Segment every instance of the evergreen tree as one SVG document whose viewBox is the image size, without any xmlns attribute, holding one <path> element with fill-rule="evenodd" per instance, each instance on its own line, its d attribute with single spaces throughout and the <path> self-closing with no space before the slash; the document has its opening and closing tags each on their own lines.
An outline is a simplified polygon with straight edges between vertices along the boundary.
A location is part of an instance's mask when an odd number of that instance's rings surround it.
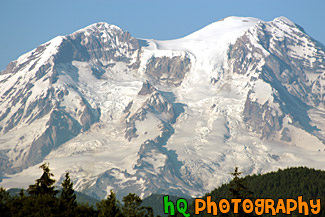
<svg viewBox="0 0 325 217">
<path fill-rule="evenodd" d="M 23 198 L 24 196 L 25 198 L 25 193 L 24 189 L 21 189 L 19 193 L 19 197 Z"/>
<path fill-rule="evenodd" d="M 250 191 L 244 182 L 244 180 L 238 177 L 242 174 L 238 171 L 238 167 L 235 167 L 235 171 L 232 173 L 230 174 L 233 176 L 233 180 L 229 183 L 229 190 L 231 193 L 231 198 L 240 199 L 247 199 L 252 197 L 253 193 L 253 192 Z"/>
<path fill-rule="evenodd" d="M 146 211 L 145 217 L 154 217 L 154 215 L 153 208 L 151 207 L 143 207 L 147 210 Z M 158 215 L 157 217 L 159 217 Z"/>
<path fill-rule="evenodd" d="M 88 205 L 88 203 L 84 204 L 78 204 L 76 208 L 73 216 L 76 217 L 98 217 L 98 213 L 93 207 Z M 66 217 L 65 215 L 64 217 Z"/>
<path fill-rule="evenodd" d="M 229 190 L 231 193 L 230 198 L 233 199 L 241 199 L 242 201 L 246 199 L 252 199 L 253 194 L 254 193 L 250 191 L 244 182 L 245 181 L 241 178 L 238 177 L 242 174 L 238 171 L 238 167 L 235 167 L 235 171 L 232 173 L 230 174 L 233 176 L 233 180 L 229 183 Z M 249 214 L 245 213 L 243 210 L 241 205 L 240 204 L 238 211 L 238 213 L 230 213 L 230 216 L 237 217 L 251 216 L 255 216 L 253 213 Z"/>
<path fill-rule="evenodd" d="M 111 189 L 110 193 L 111 194 L 107 196 L 107 199 L 104 199 L 98 203 L 97 202 L 98 216 L 100 217 L 104 217 L 108 216 L 115 217 L 121 217 L 123 216 L 119 207 L 120 203 L 116 198 L 116 195 Z"/>
<path fill-rule="evenodd" d="M 69 173 L 66 173 L 65 176 L 65 178 L 61 185 L 62 185 L 62 190 L 60 199 L 66 204 L 70 207 L 75 207 L 77 205 L 76 200 L 76 196 L 73 188 L 73 184 L 70 179 Z"/>
<path fill-rule="evenodd" d="M 131 193 L 130 192 L 127 196 L 123 197 L 124 207 L 122 208 L 123 212 L 123 215 L 126 217 L 153 217 L 153 212 L 151 208 L 141 206 L 142 200 L 140 197 L 135 194 Z"/>
<path fill-rule="evenodd" d="M 8 206 L 9 200 L 10 202 L 10 197 L 8 192 L 2 187 L 0 187 L 0 214 L 5 216 L 9 216 L 9 211 L 10 211 Z"/>
<path fill-rule="evenodd" d="M 61 213 L 65 216 L 76 216 L 74 215 L 75 211 L 76 206 L 77 208 L 76 196 L 73 188 L 73 184 L 70 179 L 69 173 L 65 173 L 65 178 L 61 185 L 62 185 L 62 189 L 60 199 L 60 207 Z"/>
<path fill-rule="evenodd" d="M 55 180 L 51 178 L 51 177 L 55 176 L 50 172 L 49 166 L 50 165 L 45 163 L 40 166 L 40 167 L 43 171 L 43 172 L 42 176 L 38 179 L 36 180 L 35 184 L 29 186 L 28 191 L 28 193 L 32 196 L 42 196 L 46 195 L 48 196 L 55 197 L 55 195 L 59 192 L 56 190 L 54 190 L 54 186 Z"/>
</svg>

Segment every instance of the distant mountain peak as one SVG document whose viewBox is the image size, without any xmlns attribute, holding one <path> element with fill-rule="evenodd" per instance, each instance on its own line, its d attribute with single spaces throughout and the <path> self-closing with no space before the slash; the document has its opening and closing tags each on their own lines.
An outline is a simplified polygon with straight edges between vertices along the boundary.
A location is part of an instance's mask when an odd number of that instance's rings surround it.
<svg viewBox="0 0 325 217">
<path fill-rule="evenodd" d="M 280 16 L 276 18 L 272 21 L 277 22 L 282 22 L 287 24 L 291 26 L 296 26 L 296 24 L 292 21 L 286 17 L 282 16 Z"/>
<path fill-rule="evenodd" d="M 99 22 L 92 24 L 88 26 L 76 31 L 70 35 L 74 35 L 80 33 L 87 33 L 91 34 L 97 32 L 103 32 L 120 31 L 124 31 L 121 28 L 115 25 L 106 23 L 107 22 Z"/>
</svg>

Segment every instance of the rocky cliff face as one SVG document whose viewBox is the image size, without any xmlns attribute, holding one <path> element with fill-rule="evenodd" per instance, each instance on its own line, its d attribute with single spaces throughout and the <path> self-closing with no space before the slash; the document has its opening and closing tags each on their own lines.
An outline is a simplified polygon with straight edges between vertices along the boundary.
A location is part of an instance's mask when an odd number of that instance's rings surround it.
<svg viewBox="0 0 325 217">
<path fill-rule="evenodd" d="M 290 116 L 294 123 L 324 141 L 324 137 L 317 133 L 320 129 L 310 124 L 311 121 L 308 115 L 308 109 L 313 108 L 323 110 L 324 106 L 324 87 L 322 86 L 325 67 L 324 62 L 324 50 L 322 45 L 308 36 L 301 27 L 284 18 L 278 18 L 273 21 L 268 23 L 260 23 L 240 37 L 232 47 L 229 52 L 229 62 L 234 73 L 244 74 L 251 77 L 252 83 L 259 82 L 259 79 L 263 80 L 267 86 L 271 87 L 273 92 L 270 100 L 259 102 L 254 97 L 255 93 L 263 90 L 257 90 L 253 88 L 249 93 L 245 104 L 244 115 L 245 120 L 259 133 L 267 137 L 276 132 L 283 129 L 282 123 L 285 115 Z"/>
<path fill-rule="evenodd" d="M 186 73 L 190 70 L 191 66 L 191 63 L 189 57 L 176 56 L 172 57 L 173 58 L 162 56 L 164 57 L 156 57 L 152 56 L 147 63 L 145 73 L 149 76 L 150 80 L 156 84 L 164 84 L 168 86 L 176 86 L 176 87 L 180 85 L 184 78 Z"/>
<path fill-rule="evenodd" d="M 59 177 L 69 171 L 76 189 L 98 198 L 104 198 L 111 188 L 116 191 L 119 198 L 132 191 L 142 196 L 159 193 L 187 196 L 201 195 L 226 181 L 234 166 L 239 166 L 244 174 L 261 173 L 287 166 L 305 165 L 324 169 L 325 113 L 325 47 L 307 35 L 301 27 L 283 17 L 267 22 L 252 18 L 228 17 L 181 39 L 166 41 L 136 39 L 118 27 L 104 23 L 97 23 L 69 35 L 57 37 L 22 56 L 8 65 L 7 69 L 0 73 L 0 175 L 7 178 L 2 180 L 1 185 L 9 187 L 25 187 L 38 177 L 38 164 L 44 161 L 49 162 L 54 174 Z"/>
</svg>

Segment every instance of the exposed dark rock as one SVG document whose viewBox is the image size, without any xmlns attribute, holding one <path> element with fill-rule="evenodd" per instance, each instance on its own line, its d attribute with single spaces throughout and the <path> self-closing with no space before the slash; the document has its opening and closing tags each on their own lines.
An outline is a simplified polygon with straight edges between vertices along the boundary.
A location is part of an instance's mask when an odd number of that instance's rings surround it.
<svg viewBox="0 0 325 217">
<path fill-rule="evenodd" d="M 129 103 L 125 108 L 123 112 L 125 113 L 129 113 L 129 111 L 131 108 L 133 104 L 133 101 L 130 101 Z"/>
<path fill-rule="evenodd" d="M 126 129 L 125 138 L 129 140 L 129 141 L 132 139 L 137 137 L 135 123 L 137 121 L 143 121 L 146 117 L 149 112 L 153 114 L 158 116 L 159 119 L 165 122 L 173 122 L 175 119 L 175 114 L 174 105 L 165 98 L 160 92 L 156 91 L 155 90 L 148 98 L 141 108 L 135 113 L 130 117 L 127 119 L 126 124 Z"/>
<path fill-rule="evenodd" d="M 131 141 L 133 139 L 138 137 L 138 135 L 136 133 L 137 130 L 135 126 L 135 123 L 129 123 L 131 124 L 127 124 L 127 126 L 125 134 L 125 138 L 129 141 Z"/>
<path fill-rule="evenodd" d="M 246 100 L 243 114 L 244 116 L 244 121 L 258 133 L 262 134 L 262 138 L 268 138 L 278 131 L 282 128 L 282 121 L 284 117 L 284 115 L 279 115 L 278 112 L 275 112 L 273 110 L 268 104 L 267 101 L 263 106 L 258 103 L 250 100 L 249 93 L 248 96 Z M 275 115 L 271 114 L 275 113 Z"/>
<path fill-rule="evenodd" d="M 23 114 L 24 110 L 23 108 L 19 108 L 11 117 L 6 123 L 6 125 L 3 130 L 4 133 L 6 133 L 17 125 L 21 119 Z"/>
<path fill-rule="evenodd" d="M 29 166 L 34 165 L 42 161 L 45 156 L 52 150 L 60 146 L 60 145 L 76 136 L 80 132 L 81 128 L 82 128 L 78 122 L 67 113 L 63 111 L 57 110 L 53 110 L 53 111 L 47 124 L 47 128 L 45 131 L 38 139 L 34 140 L 32 144 L 25 163 L 29 165 Z"/>
<path fill-rule="evenodd" d="M 8 108 L 5 108 L 7 109 L 3 112 L 4 111 L 0 111 L 0 121 L 1 121 L 5 118 L 6 118 L 9 113 L 10 113 L 11 109 L 9 106 Z"/>
<path fill-rule="evenodd" d="M 11 167 L 12 167 L 12 163 L 8 157 L 7 154 L 6 156 L 8 150 L 0 150 L 0 181 L 2 181 L 2 179 L 5 174 L 5 173 L 9 172 Z"/>
<path fill-rule="evenodd" d="M 100 79 L 105 72 L 106 71 L 101 68 L 97 67 L 92 67 L 91 70 L 92 70 L 92 74 L 98 79 Z"/>
<path fill-rule="evenodd" d="M 292 139 L 291 138 L 289 132 L 290 134 L 290 130 L 286 127 L 284 128 L 283 129 L 281 135 L 281 139 L 282 141 L 291 142 Z"/>
<path fill-rule="evenodd" d="M 155 91 L 158 90 L 150 84 L 148 80 L 145 81 L 145 83 L 144 81 L 141 89 L 138 94 L 139 95 L 146 95 L 150 94 Z"/>
<path fill-rule="evenodd" d="M 24 117 L 25 118 L 27 119 L 26 123 L 31 123 L 37 119 L 41 118 L 48 114 L 51 110 L 53 107 L 52 101 L 53 99 L 54 90 L 55 89 L 51 88 L 47 90 L 45 95 L 43 95 L 43 97 L 37 99 L 29 104 L 27 108 L 25 108 L 26 111 Z M 32 115 L 33 112 L 37 111 L 39 111 L 33 114 Z"/>
<path fill-rule="evenodd" d="M 184 78 L 186 73 L 190 70 L 191 66 L 190 58 L 187 57 L 177 56 L 172 57 L 172 58 L 164 56 L 165 57 L 151 57 L 148 62 L 146 66 L 146 70 L 145 73 L 150 77 L 152 82 L 156 83 L 169 85 L 174 86 L 179 86 L 182 82 Z"/>
<path fill-rule="evenodd" d="M 41 66 L 37 71 L 35 75 L 37 80 L 41 78 L 47 73 L 51 66 L 51 64 L 49 63 L 46 64 Z"/>
<path fill-rule="evenodd" d="M 63 42 L 57 55 L 56 56 L 56 62 L 71 62 L 72 60 L 83 61 L 93 60 L 95 62 L 99 60 L 106 61 L 111 61 L 124 62 L 128 63 L 130 60 L 127 53 L 125 53 L 125 50 L 130 53 L 138 52 L 139 48 L 138 42 L 135 38 L 131 37 L 130 33 L 121 31 L 120 29 L 106 29 L 108 24 L 101 24 L 97 27 L 93 26 L 86 30 L 92 34 L 86 34 L 83 32 L 78 32 L 69 37 Z M 109 35 L 109 37 L 102 39 L 103 32 L 101 31 L 105 31 L 105 34 Z M 88 43 L 84 43 L 85 40 Z"/>
<path fill-rule="evenodd" d="M 9 73 L 12 73 L 13 72 L 15 67 L 16 67 L 17 63 L 17 61 L 13 61 L 11 62 L 7 65 L 6 69 L 0 72 L 0 76 L 1 75 Z"/>
<path fill-rule="evenodd" d="M 138 43 L 140 47 L 148 47 L 149 45 L 148 41 L 146 40 L 138 39 Z"/>
<path fill-rule="evenodd" d="M 98 121 L 99 121 L 100 115 L 100 111 L 98 108 L 97 110 L 92 108 L 87 101 L 83 98 L 82 99 L 82 103 L 84 107 L 84 108 L 81 114 L 80 118 L 80 122 L 82 126 L 84 131 L 88 130 L 92 124 Z"/>
<path fill-rule="evenodd" d="M 56 64 L 61 63 L 70 63 L 74 60 L 81 61 L 87 61 L 91 58 L 86 48 L 84 47 L 80 44 L 80 40 L 76 39 L 77 40 L 72 40 L 69 36 L 68 39 L 64 39 L 61 44 L 59 48 L 58 52 L 54 57 L 54 61 Z"/>
</svg>

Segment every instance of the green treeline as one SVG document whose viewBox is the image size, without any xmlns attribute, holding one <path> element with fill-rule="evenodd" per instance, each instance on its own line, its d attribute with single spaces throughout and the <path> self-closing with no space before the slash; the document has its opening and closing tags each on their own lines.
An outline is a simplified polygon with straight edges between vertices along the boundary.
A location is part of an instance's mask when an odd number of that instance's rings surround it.
<svg viewBox="0 0 325 217">
<path fill-rule="evenodd" d="M 152 217 L 154 216 L 152 208 L 148 207 L 142 206 L 142 199 L 135 194 L 130 193 L 123 198 L 123 205 L 116 199 L 116 195 L 112 190 L 105 200 L 104 199 L 97 203 L 97 210 L 87 204 L 78 204 L 76 200 L 76 195 L 73 188 L 73 184 L 70 179 L 69 173 L 65 173 L 65 178 L 62 184 L 62 189 L 60 192 L 55 189 L 53 175 L 50 171 L 48 164 L 44 164 L 39 167 L 44 171 L 41 177 L 35 181 L 35 184 L 30 185 L 27 190 L 27 195 L 23 189 L 17 196 L 10 196 L 8 191 L 0 187 L 0 216 L 11 217 L 91 217 Z"/>
<path fill-rule="evenodd" d="M 73 189 L 73 184 L 70 179 L 69 173 L 65 173 L 65 178 L 62 184 L 62 190 L 58 191 L 54 187 L 55 180 L 53 179 L 53 175 L 50 171 L 48 164 L 44 164 L 39 167 L 43 170 L 42 176 L 36 180 L 34 184 L 30 185 L 27 191 L 21 190 L 19 194 L 15 196 L 10 196 L 8 191 L 0 187 L 0 216 L 12 217 L 27 216 L 39 217 L 87 216 L 133 217 L 154 217 L 154 212 L 163 216 L 163 195 L 153 195 L 147 198 L 143 202 L 139 196 L 131 193 L 123 198 L 122 203 L 117 200 L 115 193 L 112 190 L 107 197 L 96 204 L 96 208 L 87 204 L 79 204 L 76 200 L 76 193 Z M 272 199 L 276 201 L 279 199 L 297 199 L 298 196 L 303 196 L 303 201 L 308 201 L 311 199 L 321 199 L 321 212 L 317 215 L 309 214 L 309 216 L 325 216 L 325 171 L 311 169 L 304 167 L 296 167 L 272 172 L 262 175 L 253 175 L 242 178 L 237 167 L 232 174 L 233 178 L 228 184 L 224 184 L 202 197 L 205 201 L 207 196 L 211 196 L 212 201 L 218 202 L 221 199 L 250 199 L 253 201 L 256 199 Z M 227 216 L 236 217 L 257 216 L 253 213 L 244 213 L 243 209 L 239 207 L 239 213 L 230 213 L 224 214 L 218 213 L 218 216 Z M 190 205 L 187 213 L 192 214 L 189 216 L 213 216 L 202 211 L 199 215 L 194 215 L 194 200 L 188 200 Z M 296 217 L 305 216 L 295 211 L 290 216 Z M 176 201 L 178 197 L 171 197 L 171 201 Z M 182 214 L 176 212 L 176 217 L 183 216 Z M 280 217 L 289 215 L 283 214 L 276 214 Z M 271 216 L 270 214 L 262 214 L 266 217 Z"/>
</svg>

